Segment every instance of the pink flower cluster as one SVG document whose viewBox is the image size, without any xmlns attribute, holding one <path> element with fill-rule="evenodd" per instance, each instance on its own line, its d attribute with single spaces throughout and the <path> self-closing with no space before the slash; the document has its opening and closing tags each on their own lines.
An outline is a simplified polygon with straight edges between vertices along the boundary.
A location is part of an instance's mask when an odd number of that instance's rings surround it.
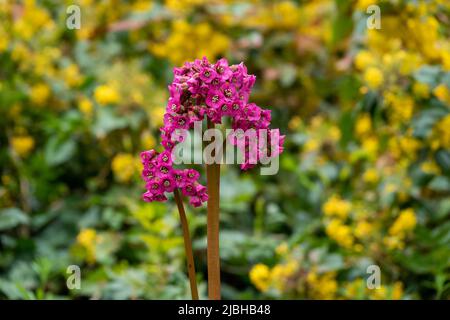
<svg viewBox="0 0 450 320">
<path fill-rule="evenodd" d="M 233 130 L 241 129 L 245 131 L 254 128 L 257 140 L 260 134 L 260 129 L 269 129 L 271 118 L 270 110 L 263 109 L 253 103 L 248 103 L 250 92 L 255 82 L 256 76 L 247 74 L 247 69 L 243 63 L 229 66 L 227 59 L 221 59 L 212 65 L 205 57 L 201 60 L 197 59 L 193 62 L 186 62 L 184 66 L 174 69 L 174 81 L 169 87 L 170 96 L 164 117 L 164 125 L 161 129 L 162 144 L 165 151 L 159 155 L 152 151 L 146 151 L 141 154 L 144 167 L 143 175 L 147 185 L 147 191 L 144 195 L 144 201 L 165 201 L 164 192 L 171 192 L 177 187 L 181 188 L 184 195 L 188 196 L 192 205 L 197 206 L 208 199 L 204 186 L 198 183 L 199 173 L 194 170 L 176 170 L 172 168 L 171 152 L 177 143 L 182 141 L 183 136 L 174 134 L 179 129 L 191 129 L 196 121 L 202 121 L 205 115 L 215 124 L 221 123 L 222 117 L 227 116 L 231 117 Z M 250 149 L 250 140 L 236 137 L 229 140 L 243 152 L 245 161 L 240 168 L 244 170 L 254 167 L 258 160 L 268 156 L 274 157 L 283 151 L 284 136 L 279 136 L 279 129 L 271 130 L 268 136 L 269 143 L 265 145 L 259 144 L 256 150 Z"/>
<path fill-rule="evenodd" d="M 198 171 L 191 169 L 173 169 L 172 164 L 171 151 L 165 151 L 159 154 L 154 150 L 141 152 L 141 159 L 144 168 L 142 174 L 143 179 L 146 183 L 146 187 L 147 191 L 143 194 L 143 199 L 148 202 L 157 201 L 166 201 L 165 192 L 173 192 L 175 188 L 180 188 L 183 195 L 190 198 L 190 204 L 196 207 L 199 206 L 208 199 L 206 192 L 206 188 L 198 183 L 199 175 Z"/>
</svg>

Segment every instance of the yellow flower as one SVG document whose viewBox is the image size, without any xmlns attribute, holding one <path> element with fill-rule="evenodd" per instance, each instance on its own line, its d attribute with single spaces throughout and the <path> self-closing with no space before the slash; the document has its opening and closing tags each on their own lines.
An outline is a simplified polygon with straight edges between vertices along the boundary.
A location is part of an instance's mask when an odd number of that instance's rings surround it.
<svg viewBox="0 0 450 320">
<path fill-rule="evenodd" d="M 358 53 L 355 57 L 355 65 L 358 70 L 363 70 L 374 64 L 375 59 L 374 58 L 372 54 L 369 51 L 365 50 L 361 50 L 363 51 L 359 51 Z"/>
<path fill-rule="evenodd" d="M 298 116 L 294 116 L 289 122 L 288 126 L 290 130 L 295 130 L 299 128 L 302 123 L 302 121 L 300 117 Z"/>
<path fill-rule="evenodd" d="M 165 111 L 166 110 L 162 107 L 158 106 L 159 107 L 155 107 L 150 110 L 150 117 L 152 121 L 152 125 L 156 127 L 164 125 L 163 124 L 163 118 Z"/>
<path fill-rule="evenodd" d="M 136 162 L 134 158 L 131 154 L 120 153 L 115 156 L 112 162 L 112 169 L 116 178 L 120 182 L 129 182 L 136 170 Z"/>
<path fill-rule="evenodd" d="M 382 83 L 383 83 L 384 79 L 382 72 L 377 68 L 375 67 L 370 67 L 365 71 L 364 75 L 364 79 L 367 84 L 371 89 L 375 89 L 379 88 Z"/>
<path fill-rule="evenodd" d="M 439 100 L 448 104 L 450 104 L 450 93 L 446 85 L 444 84 L 440 84 L 440 85 L 436 87 L 433 91 L 434 94 Z"/>
<path fill-rule="evenodd" d="M 360 10 L 365 12 L 370 5 L 376 4 L 378 0 L 358 0 L 356 4 L 356 8 Z"/>
<path fill-rule="evenodd" d="M 77 65 L 75 64 L 71 64 L 63 70 L 63 77 L 66 83 L 71 87 L 75 87 L 81 84 L 82 80 L 82 75 L 81 77 L 80 71 Z"/>
<path fill-rule="evenodd" d="M 369 237 L 372 232 L 373 228 L 372 224 L 371 224 L 366 221 L 359 221 L 356 226 L 354 232 L 355 236 L 360 239 L 363 239 Z"/>
<path fill-rule="evenodd" d="M 253 266 L 253 267 L 250 271 L 249 276 L 251 281 L 255 286 L 257 289 L 263 292 L 267 291 L 269 287 L 270 279 L 270 269 L 265 265 L 260 263 Z"/>
<path fill-rule="evenodd" d="M 352 299 L 359 298 L 364 291 L 366 284 L 363 279 L 359 278 L 358 278 L 354 280 L 354 281 L 346 283 L 344 287 L 345 289 L 344 293 L 346 297 L 347 298 Z"/>
<path fill-rule="evenodd" d="M 143 149 L 149 150 L 150 149 L 154 148 L 156 144 L 156 141 L 154 137 L 150 132 L 146 130 L 146 131 L 143 132 L 141 136 L 141 142 Z"/>
<path fill-rule="evenodd" d="M 448 115 L 444 117 L 437 123 L 433 129 L 433 136 L 435 140 L 434 143 L 434 148 L 436 149 L 441 146 L 441 147 L 446 148 L 450 148 L 450 129 L 449 131 L 450 123 L 450 114 L 448 114 Z"/>
<path fill-rule="evenodd" d="M 94 96 L 95 100 L 101 105 L 113 104 L 118 102 L 120 99 L 119 93 L 110 85 L 100 85 L 95 89 Z"/>
<path fill-rule="evenodd" d="M 403 284 L 399 281 L 398 281 L 394 283 L 392 290 L 392 299 L 394 300 L 398 300 L 402 299 L 403 293 Z"/>
<path fill-rule="evenodd" d="M 320 143 L 320 142 L 317 138 L 311 137 L 305 143 L 303 147 L 303 151 L 306 153 L 313 152 L 319 149 L 321 144 Z"/>
<path fill-rule="evenodd" d="M 300 12 L 298 6 L 294 2 L 290 1 L 282 1 L 277 3 L 271 8 L 272 12 L 272 16 L 274 20 L 274 25 L 283 28 L 289 28 L 294 27 L 298 25 L 300 20 Z"/>
<path fill-rule="evenodd" d="M 385 96 L 386 103 L 392 108 L 390 113 L 392 119 L 401 123 L 405 122 L 410 120 L 413 114 L 414 108 L 414 100 L 409 96 L 398 95 L 391 92 L 387 92 Z"/>
<path fill-rule="evenodd" d="M 293 260 L 285 264 L 279 264 L 277 265 L 273 268 L 272 269 L 270 273 L 270 284 L 274 286 L 277 290 L 281 291 L 284 289 L 285 285 L 288 281 L 289 277 L 293 275 L 296 270 L 298 269 L 298 265 L 297 261 Z"/>
<path fill-rule="evenodd" d="M 321 275 L 317 274 L 314 269 L 307 274 L 306 281 L 308 285 L 308 291 L 313 299 L 324 299 L 328 300 L 334 298 L 338 288 L 337 282 L 335 278 L 337 273 L 333 272 L 327 272 Z"/>
<path fill-rule="evenodd" d="M 288 244 L 286 242 L 282 242 L 281 244 L 276 247 L 275 251 L 277 255 L 283 256 L 287 254 L 288 252 Z"/>
<path fill-rule="evenodd" d="M 427 84 L 418 82 L 415 82 L 413 86 L 413 93 L 414 93 L 416 97 L 420 98 L 425 99 L 429 98 L 430 92 L 429 86 Z"/>
<path fill-rule="evenodd" d="M 378 300 L 383 300 L 387 298 L 387 288 L 384 286 L 382 285 L 378 288 L 373 289 L 369 292 L 371 293 L 370 295 L 371 299 Z"/>
<path fill-rule="evenodd" d="M 331 140 L 337 142 L 341 137 L 341 133 L 340 129 L 336 126 L 331 126 L 329 129 L 328 135 Z"/>
<path fill-rule="evenodd" d="M 440 169 L 435 162 L 429 161 L 425 161 L 427 162 L 423 162 L 420 167 L 423 172 L 429 174 L 438 174 L 440 173 Z"/>
<path fill-rule="evenodd" d="M 341 246 L 347 248 L 351 248 L 353 244 L 354 240 L 354 239 L 352 235 L 351 228 L 348 226 L 343 224 L 340 220 L 336 219 L 334 219 L 330 221 L 326 227 L 326 232 L 329 237 L 335 241 Z"/>
<path fill-rule="evenodd" d="M 151 1 L 145 0 L 137 0 L 133 5 L 132 9 L 139 12 L 143 12 L 148 11 L 152 8 L 153 4 Z"/>
<path fill-rule="evenodd" d="M 8 35 L 3 28 L 0 28 L 0 53 L 1 53 L 7 49 L 9 44 L 9 39 Z"/>
<path fill-rule="evenodd" d="M 227 36 L 217 31 L 209 24 L 205 22 L 197 24 L 193 24 L 183 20 L 175 20 L 172 24 L 172 31 L 167 39 L 163 43 L 149 44 L 149 50 L 158 56 L 167 57 L 174 65 L 180 65 L 187 61 L 205 56 L 209 59 L 214 59 L 217 55 L 222 54 L 228 49 L 230 42 Z"/>
<path fill-rule="evenodd" d="M 16 136 L 11 138 L 11 143 L 12 147 L 15 152 L 20 156 L 23 157 L 27 156 L 32 149 L 33 149 L 35 142 L 32 136 Z"/>
<path fill-rule="evenodd" d="M 335 216 L 341 219 L 345 219 L 347 217 L 350 212 L 351 208 L 351 204 L 347 201 L 342 199 L 338 196 L 335 195 L 330 198 L 327 201 L 323 206 L 322 209 L 326 216 Z"/>
<path fill-rule="evenodd" d="M 79 110 L 85 115 L 88 116 L 88 117 L 92 115 L 93 109 L 93 105 L 91 101 L 88 99 L 89 98 L 83 97 L 80 101 L 78 105 Z"/>
<path fill-rule="evenodd" d="M 364 114 L 360 116 L 359 116 L 356 123 L 355 130 L 356 133 L 358 137 L 360 137 L 369 133 L 371 133 L 370 132 L 372 128 L 372 122 L 369 114 Z"/>
<path fill-rule="evenodd" d="M 378 182 L 379 177 L 377 169 L 373 168 L 369 168 L 364 172 L 363 177 L 363 179 L 366 183 L 370 184 L 374 184 Z"/>
<path fill-rule="evenodd" d="M 404 241 L 400 238 L 396 236 L 388 236 L 383 238 L 383 242 L 386 247 L 391 250 L 393 250 L 397 249 L 402 250 L 404 247 Z"/>
<path fill-rule="evenodd" d="M 43 83 L 39 83 L 31 88 L 30 97 L 31 101 L 36 105 L 39 106 L 43 106 L 47 101 L 50 96 L 51 93 L 50 88 L 47 84 Z"/>
<path fill-rule="evenodd" d="M 95 230 L 90 228 L 88 228 L 80 231 L 80 232 L 77 236 L 77 241 L 86 251 L 86 260 L 90 263 L 91 263 L 95 262 L 96 254 L 96 247 L 95 247 L 97 239 L 97 234 Z"/>
<path fill-rule="evenodd" d="M 96 238 L 96 232 L 94 229 L 88 228 L 80 231 L 80 232 L 77 236 L 77 242 L 81 245 L 85 247 L 91 247 L 93 244 Z"/>
<path fill-rule="evenodd" d="M 369 157 L 374 158 L 377 154 L 379 147 L 379 145 L 377 137 L 369 137 L 365 139 L 364 138 L 362 145 L 362 147 L 366 153 Z"/>
<path fill-rule="evenodd" d="M 446 72 L 450 71 L 450 55 L 449 48 L 447 48 L 441 51 L 441 56 L 443 68 Z"/>
<path fill-rule="evenodd" d="M 392 225 L 389 230 L 389 234 L 395 236 L 404 237 L 405 233 L 410 231 L 414 229 L 417 223 L 417 219 L 414 210 L 410 208 L 401 211 L 399 216 Z"/>
</svg>

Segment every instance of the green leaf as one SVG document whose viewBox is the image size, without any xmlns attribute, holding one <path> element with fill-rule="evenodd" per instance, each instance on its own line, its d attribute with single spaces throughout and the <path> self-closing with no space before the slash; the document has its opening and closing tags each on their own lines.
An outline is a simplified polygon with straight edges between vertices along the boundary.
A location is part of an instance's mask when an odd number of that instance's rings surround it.
<svg viewBox="0 0 450 320">
<path fill-rule="evenodd" d="M 48 142 L 45 149 L 45 154 L 46 162 L 51 166 L 55 166 L 63 163 L 69 160 L 74 154 L 76 150 L 76 145 L 75 141 L 71 139 L 63 141 L 57 137 L 51 137 Z"/>
<path fill-rule="evenodd" d="M 414 136 L 421 138 L 426 138 L 429 134 L 435 123 L 448 112 L 444 109 L 440 108 L 432 108 L 423 111 L 419 113 L 415 116 L 413 120 L 412 125 L 414 132 Z"/>
<path fill-rule="evenodd" d="M 448 178 L 441 176 L 440 176 L 433 178 L 433 179 L 429 184 L 429 188 L 436 191 L 449 191 L 450 189 L 450 182 Z"/>
<path fill-rule="evenodd" d="M 449 173 L 450 171 L 450 152 L 442 149 L 438 151 L 437 151 L 435 155 L 435 158 L 438 165 L 442 168 L 444 172 Z"/>
<path fill-rule="evenodd" d="M 4 230 L 11 229 L 19 225 L 23 224 L 27 224 L 29 223 L 29 219 L 27 215 L 19 209 L 17 208 L 8 208 L 0 211 L 0 230 Z"/>
<path fill-rule="evenodd" d="M 94 125 L 93 132 L 98 136 L 104 136 L 110 132 L 114 130 L 126 127 L 127 123 L 126 119 L 118 116 L 114 114 L 113 110 L 107 107 L 103 107 L 98 110 L 98 116 L 97 121 Z"/>
<path fill-rule="evenodd" d="M 414 77 L 416 81 L 427 84 L 432 87 L 434 87 L 437 83 L 437 79 L 439 75 L 441 69 L 437 66 L 433 66 L 425 65 L 426 66 L 422 66 L 419 70 L 415 72 Z"/>
</svg>

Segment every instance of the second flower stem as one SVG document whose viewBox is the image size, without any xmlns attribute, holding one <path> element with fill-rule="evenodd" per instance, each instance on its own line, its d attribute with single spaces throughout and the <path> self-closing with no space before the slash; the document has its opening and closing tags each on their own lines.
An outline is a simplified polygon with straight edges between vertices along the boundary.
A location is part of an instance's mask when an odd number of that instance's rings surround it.
<svg viewBox="0 0 450 320">
<path fill-rule="evenodd" d="M 220 164 L 218 163 L 206 164 L 208 201 L 207 204 L 207 256 L 208 278 L 208 296 L 210 300 L 220 300 L 221 296 L 220 291 L 221 286 L 220 281 L 220 265 L 219 242 L 219 210 L 220 188 Z M 208 129 L 214 129 L 214 124 L 208 119 L 207 125 Z"/>
</svg>

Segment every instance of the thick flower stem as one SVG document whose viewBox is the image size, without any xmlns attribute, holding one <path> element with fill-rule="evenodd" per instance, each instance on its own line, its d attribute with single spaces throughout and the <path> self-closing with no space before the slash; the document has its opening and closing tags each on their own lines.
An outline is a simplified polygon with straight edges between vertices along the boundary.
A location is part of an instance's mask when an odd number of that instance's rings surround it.
<svg viewBox="0 0 450 320">
<path fill-rule="evenodd" d="M 220 187 L 220 163 L 214 163 L 212 164 L 206 164 L 207 184 L 208 197 L 207 210 L 207 256 L 208 278 L 208 296 L 210 300 L 220 300 L 221 296 L 220 291 L 220 266 L 219 243 L 219 209 Z M 214 124 L 208 119 L 208 129 L 214 128 Z"/>
<path fill-rule="evenodd" d="M 179 190 L 176 188 L 174 191 L 174 196 L 178 209 L 183 233 L 185 250 L 186 255 L 187 263 L 188 274 L 190 282 L 191 294 L 193 300 L 199 300 L 197 285 L 196 280 L 196 274 L 194 261 L 192 247 L 189 230 L 183 203 Z"/>
</svg>

